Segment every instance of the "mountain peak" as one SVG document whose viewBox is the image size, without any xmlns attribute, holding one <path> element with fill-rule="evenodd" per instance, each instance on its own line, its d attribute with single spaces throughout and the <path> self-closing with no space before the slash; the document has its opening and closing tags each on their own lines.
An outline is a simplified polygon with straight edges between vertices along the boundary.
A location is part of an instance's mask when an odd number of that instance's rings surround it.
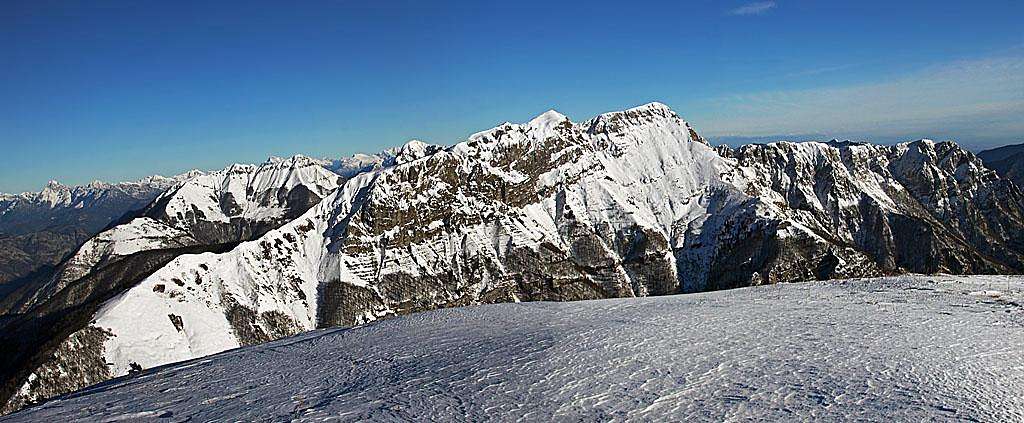
<svg viewBox="0 0 1024 423">
<path fill-rule="evenodd" d="M 285 157 L 279 156 L 269 156 L 265 162 L 267 164 L 275 164 L 285 162 L 300 160 L 306 157 L 300 154 Z"/>
<path fill-rule="evenodd" d="M 417 139 L 413 139 L 408 141 L 401 147 L 399 151 L 423 150 L 424 149 L 431 145 L 430 144 Z"/>
<path fill-rule="evenodd" d="M 615 124 L 613 126 L 645 124 L 661 120 L 671 120 L 684 121 L 671 108 L 664 104 L 659 102 L 651 102 L 646 104 L 620 111 L 607 112 L 600 115 L 591 120 L 591 125 L 598 124 Z"/>
<path fill-rule="evenodd" d="M 679 128 L 686 132 L 691 141 L 709 145 L 706 140 L 702 137 L 684 120 L 669 107 L 663 103 L 657 102 L 652 102 L 625 110 L 604 113 L 588 121 L 584 126 L 590 134 L 603 133 L 618 135 L 626 134 L 631 128 L 651 125 L 663 128 Z"/>
<path fill-rule="evenodd" d="M 329 164 L 329 161 L 322 159 L 317 159 L 300 154 L 287 157 L 270 156 L 264 164 L 267 165 L 281 167 L 300 167 L 321 166 L 325 166 Z"/>
<path fill-rule="evenodd" d="M 413 161 L 430 155 L 442 149 L 442 147 L 414 139 L 405 143 L 394 155 L 395 164 L 401 164 Z"/>
<path fill-rule="evenodd" d="M 857 146 L 867 145 L 867 143 L 858 141 L 848 140 L 841 140 L 834 138 L 824 144 L 837 148 L 844 148 L 848 147 Z"/>
<path fill-rule="evenodd" d="M 551 109 L 539 115 L 528 122 L 526 126 L 544 131 L 549 130 L 569 119 L 566 116 L 555 110 Z"/>
<path fill-rule="evenodd" d="M 635 111 L 650 110 L 654 110 L 676 114 L 668 105 L 657 101 L 653 101 L 627 110 L 625 111 Z"/>
<path fill-rule="evenodd" d="M 173 177 L 170 179 L 174 179 L 183 180 L 188 179 L 205 174 L 205 172 L 201 170 L 197 169 L 191 169 L 191 170 Z"/>
</svg>

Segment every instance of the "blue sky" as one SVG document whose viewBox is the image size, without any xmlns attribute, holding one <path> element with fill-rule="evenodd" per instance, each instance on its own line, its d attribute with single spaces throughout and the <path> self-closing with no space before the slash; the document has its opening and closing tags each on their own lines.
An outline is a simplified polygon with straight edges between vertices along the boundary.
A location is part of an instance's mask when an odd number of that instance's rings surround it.
<svg viewBox="0 0 1024 423">
<path fill-rule="evenodd" d="M 11 0 L 0 3 L 0 192 L 36 190 L 51 178 L 67 183 L 129 180 L 155 173 L 172 174 L 192 168 L 217 169 L 233 162 L 260 162 L 270 155 L 303 154 L 332 157 L 379 150 L 415 138 L 446 145 L 505 121 L 524 121 L 552 107 L 577 120 L 655 100 L 667 103 L 707 136 L 728 142 L 782 138 L 835 137 L 891 142 L 922 137 L 957 140 L 973 149 L 1024 141 L 1024 2 L 809 1 L 519 2 L 446 1 L 219 2 L 215 5 L 188 2 Z"/>
</svg>

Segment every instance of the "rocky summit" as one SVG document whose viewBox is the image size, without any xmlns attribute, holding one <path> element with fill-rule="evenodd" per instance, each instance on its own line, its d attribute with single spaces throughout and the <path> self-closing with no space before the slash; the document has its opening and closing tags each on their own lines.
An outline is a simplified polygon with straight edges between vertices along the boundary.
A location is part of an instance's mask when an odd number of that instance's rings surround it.
<svg viewBox="0 0 1024 423">
<path fill-rule="evenodd" d="M 344 163 L 322 163 L 299 157 L 265 164 L 269 176 L 257 178 L 261 168 L 226 169 L 218 178 L 197 179 L 163 194 L 139 215 L 96 236 L 65 263 L 46 289 L 15 307 L 17 313 L 4 321 L 3 355 L 14 359 L 3 372 L 5 412 L 127 373 L 281 338 L 317 328 L 353 325 L 423 310 L 484 303 L 650 296 L 788 282 L 912 273 L 1019 273 L 1024 271 L 1024 193 L 953 142 L 916 141 L 889 146 L 844 142 L 779 143 L 712 148 L 687 122 L 662 103 L 653 103 L 576 122 L 552 110 L 522 124 L 505 123 L 446 148 L 413 141 L 380 161 L 353 160 L 344 176 L 330 168 Z"/>
</svg>

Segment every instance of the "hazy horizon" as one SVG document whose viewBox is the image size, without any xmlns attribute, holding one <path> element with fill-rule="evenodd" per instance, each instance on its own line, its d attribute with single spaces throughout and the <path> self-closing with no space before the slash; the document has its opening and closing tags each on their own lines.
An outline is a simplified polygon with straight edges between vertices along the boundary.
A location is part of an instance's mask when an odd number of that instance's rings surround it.
<svg viewBox="0 0 1024 423">
<path fill-rule="evenodd" d="M 260 162 L 270 155 L 346 156 L 358 152 L 374 152 L 415 139 L 447 145 L 505 121 L 520 122 L 553 108 L 576 120 L 653 101 L 665 102 L 711 141 L 728 142 L 846 138 L 886 144 L 919 138 L 954 139 L 973 151 L 1024 141 L 1024 34 L 1018 23 L 1024 4 L 1005 2 L 966 4 L 861 2 L 854 6 L 805 1 L 727 2 L 658 2 L 642 5 L 596 3 L 481 5 L 463 0 L 432 6 L 406 1 L 367 5 L 343 2 L 284 6 L 271 3 L 202 3 L 111 2 L 101 5 L 16 1 L 0 6 L 0 54 L 7 66 L 0 69 L 0 136 L 7 161 L 0 171 L 0 192 L 38 191 L 51 178 L 73 186 L 95 180 L 119 182 L 154 174 L 170 175 L 195 168 L 213 170 L 235 162 Z"/>
</svg>

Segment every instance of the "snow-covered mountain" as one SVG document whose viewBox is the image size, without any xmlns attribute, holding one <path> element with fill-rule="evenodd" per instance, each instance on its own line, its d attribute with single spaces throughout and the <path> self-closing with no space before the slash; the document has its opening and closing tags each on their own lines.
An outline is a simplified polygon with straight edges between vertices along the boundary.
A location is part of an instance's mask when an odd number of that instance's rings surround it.
<svg viewBox="0 0 1024 423">
<path fill-rule="evenodd" d="M 0 250 L 5 251 L 0 257 L 0 285 L 6 284 L 43 268 L 55 265 L 84 241 L 126 213 L 141 208 L 166 189 L 199 173 L 194 171 L 172 177 L 153 176 L 134 182 L 111 184 L 97 181 L 83 186 L 67 186 L 51 180 L 41 191 L 18 194 L 0 194 Z"/>
<path fill-rule="evenodd" d="M 1024 194 L 955 144 L 922 140 L 888 147 L 851 143 L 776 143 L 731 149 L 710 147 L 689 124 L 663 104 L 654 103 L 576 123 L 551 110 L 524 124 L 505 123 L 444 150 L 413 141 L 391 157 L 326 166 L 374 171 L 356 174 L 331 193 L 314 175 L 298 178 L 312 195 L 299 197 L 309 210 L 287 209 L 292 191 L 222 189 L 231 197 L 198 195 L 171 189 L 142 216 L 99 237 L 64 267 L 72 277 L 34 310 L 60 309 L 72 291 L 73 304 L 91 304 L 61 318 L 60 331 L 43 331 L 44 349 L 22 351 L 14 374 L 7 377 L 8 409 L 140 369 L 212 354 L 322 327 L 347 326 L 411 312 L 469 304 L 542 300 L 571 300 L 658 295 L 794 281 L 912 272 L 997 273 L 1024 271 Z M 125 254 L 137 257 L 131 266 L 95 267 Z M 39 311 L 24 326 L 50 315 Z M 123 254 L 110 245 L 132 246 Z M 259 224 L 268 215 L 275 224 Z"/>
<path fill-rule="evenodd" d="M 173 178 L 151 177 L 137 184 L 122 184 L 131 187 L 144 183 L 160 182 L 159 191 L 134 207 L 131 215 L 124 215 L 126 210 L 106 220 L 104 226 L 116 218 L 122 218 L 121 223 L 97 235 L 100 228 L 81 231 L 87 238 L 95 235 L 57 269 L 57 276 L 41 275 L 49 282 L 28 284 L 0 303 L 0 311 L 22 312 L 36 306 L 70 283 L 94 270 L 97 265 L 118 262 L 121 258 L 142 252 L 199 246 L 214 247 L 254 238 L 302 213 L 334 189 L 346 178 L 364 171 L 392 165 L 402 152 L 402 148 L 393 148 L 378 154 L 360 154 L 340 160 L 315 159 L 299 155 L 289 158 L 271 157 L 262 165 L 234 164 L 220 171 L 208 173 L 193 171 Z M 38 203 L 44 200 L 56 208 L 69 206 L 77 208 L 90 204 L 90 197 L 78 192 L 83 190 L 50 189 L 38 195 L 21 195 Z M 10 227 L 37 236 L 32 226 L 11 220 Z M 425 148 L 417 141 L 403 148 Z M 93 184 L 97 189 L 103 185 Z"/>
<path fill-rule="evenodd" d="M 198 169 L 171 177 L 165 177 L 158 175 L 147 177 L 138 181 L 113 184 L 97 181 L 81 186 L 68 186 L 52 180 L 39 192 L 27 192 L 19 194 L 0 194 L 0 216 L 5 217 L 0 223 L 0 229 L 6 234 L 20 234 L 47 228 L 56 224 L 51 220 L 57 220 L 58 224 L 91 218 L 95 219 L 120 217 L 120 215 L 82 217 L 67 213 L 68 210 L 80 210 L 110 208 L 120 208 L 119 203 L 125 199 L 143 200 L 150 198 L 175 184 L 201 174 Z M 50 216 L 39 216 L 40 210 L 51 210 Z"/>
<path fill-rule="evenodd" d="M 173 177 L 151 176 L 138 181 L 113 184 L 96 181 L 84 186 L 67 186 L 51 180 L 42 191 L 17 194 L 0 193 L 0 248 L 6 253 L 0 257 L 0 292 L 5 295 L 13 288 L 4 284 L 56 265 L 85 241 L 128 213 L 141 209 L 169 188 L 204 173 L 196 169 Z M 403 147 L 392 148 L 376 154 L 358 154 L 340 159 L 328 160 L 303 158 L 345 178 L 367 171 L 393 165 L 399 156 L 412 157 L 438 147 L 415 141 Z M 249 169 L 260 165 L 233 165 L 236 173 L 245 173 Z M 267 162 L 296 160 L 292 159 L 271 158 Z"/>
<path fill-rule="evenodd" d="M 1024 267 L 1024 196 L 1019 188 L 986 169 L 977 157 L 952 142 L 921 140 L 888 147 L 861 143 L 778 143 L 745 146 L 726 154 L 736 159 L 748 182 L 746 193 L 757 198 L 761 208 L 757 216 L 772 216 L 777 223 L 777 241 L 761 250 L 775 251 L 776 264 L 757 276 L 770 283 L 773 277 L 783 280 L 900 272 L 935 273 L 1019 273 Z M 805 257 L 811 260 L 791 261 L 785 257 Z M 745 284 L 745 275 L 730 285 Z M 767 267 L 754 261 L 753 268 Z"/>
<path fill-rule="evenodd" d="M 82 325 L 103 302 L 129 288 L 179 255 L 212 251 L 226 251 L 240 242 L 256 238 L 300 215 L 338 187 L 347 176 L 386 167 L 436 148 L 417 141 L 376 155 L 359 155 L 347 160 L 323 160 L 300 156 L 285 158 L 272 157 L 260 165 L 235 164 L 216 172 L 191 175 L 168 188 L 145 207 L 125 217 L 117 224 L 91 238 L 57 268 L 52 276 L 8 295 L 2 305 L 9 318 L 0 323 L 5 340 L 17 340 L 5 344 L 10 354 L 28 360 L 37 353 L 36 348 L 52 339 L 62 339 Z M 78 387 L 79 382 L 63 381 Z"/>
<path fill-rule="evenodd" d="M 369 172 L 414 160 L 441 150 L 443 147 L 437 145 L 429 144 L 419 140 L 412 140 L 400 147 L 393 147 L 376 154 L 356 154 L 340 159 L 331 160 L 326 167 L 332 171 L 346 178 L 350 178 L 360 173 Z"/>
<path fill-rule="evenodd" d="M 1024 278 L 1001 276 L 946 277 L 907 276 L 891 278 L 776 285 L 688 295 L 559 303 L 547 302 L 485 305 L 424 312 L 349 329 L 323 330 L 152 370 L 97 386 L 3 418 L 9 422 L 158 420 L 177 421 L 473 421 L 494 419 L 513 421 L 1022 421 L 1024 415 L 1024 356 L 1019 351 L 1024 342 Z"/>
<path fill-rule="evenodd" d="M 59 291 L 102 266 L 114 264 L 141 252 L 167 250 L 197 246 L 213 246 L 238 242 L 256 237 L 302 213 L 336 188 L 342 180 L 340 176 L 326 169 L 325 162 L 301 156 L 286 159 L 272 158 L 260 165 L 232 165 L 220 171 L 195 176 L 170 187 L 134 216 L 127 217 L 125 222 L 100 233 L 85 243 L 77 252 L 64 262 L 50 281 L 36 289 L 24 299 L 17 299 L 17 312 L 24 312 L 46 301 Z"/>
<path fill-rule="evenodd" d="M 1016 144 L 983 151 L 978 153 L 978 157 L 982 159 L 987 167 L 997 172 L 1001 177 L 1012 181 L 1021 187 L 1024 187 L 1024 144 Z"/>
</svg>

